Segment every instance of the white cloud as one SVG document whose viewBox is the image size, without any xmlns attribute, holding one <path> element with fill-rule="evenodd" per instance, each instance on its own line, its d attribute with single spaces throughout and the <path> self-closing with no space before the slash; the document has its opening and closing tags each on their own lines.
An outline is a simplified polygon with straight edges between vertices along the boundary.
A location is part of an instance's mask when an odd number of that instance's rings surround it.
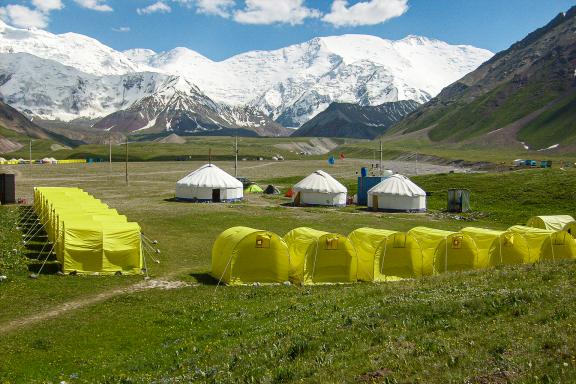
<svg viewBox="0 0 576 384">
<path fill-rule="evenodd" d="M 230 17 L 230 9 L 236 5 L 235 0 L 196 0 L 196 9 L 197 13 L 220 16 L 221 17 L 226 18 Z"/>
<path fill-rule="evenodd" d="M 24 6 L 13 4 L 11 4 L 4 7 L 0 7 L 0 17 L 7 23 L 20 28 L 45 28 L 48 24 L 48 15 L 36 9 L 32 9 Z"/>
<path fill-rule="evenodd" d="M 122 26 L 123 27 L 112 28 L 111 27 L 112 31 L 117 32 L 130 32 L 131 30 L 131 28 L 130 27 L 126 27 Z"/>
<path fill-rule="evenodd" d="M 322 20 L 337 27 L 350 26 L 371 25 L 380 24 L 390 19 L 403 15 L 408 9 L 408 0 L 373 0 L 360 2 L 350 6 L 346 0 L 334 0 L 331 8 L 331 12 L 323 16 Z"/>
<path fill-rule="evenodd" d="M 170 13 L 172 9 L 171 8 L 170 6 L 161 1 L 157 1 L 157 2 L 146 7 L 137 9 L 137 13 L 140 15 L 149 14 L 158 12 L 159 13 Z"/>
<path fill-rule="evenodd" d="M 262 24 L 287 23 L 291 25 L 302 24 L 305 18 L 316 18 L 321 16 L 321 13 L 315 9 L 308 8 L 303 4 L 304 0 L 278 0 L 274 1 L 266 0 L 246 0 L 246 5 L 245 9 L 234 12 L 234 20 L 240 23 L 249 24 Z"/>
<path fill-rule="evenodd" d="M 31 2 L 37 9 L 38 10 L 42 12 L 47 13 L 54 10 L 59 10 L 63 8 L 64 6 L 61 0 L 32 0 Z"/>
<path fill-rule="evenodd" d="M 96 11 L 107 12 L 113 11 L 112 7 L 110 7 L 107 3 L 106 5 L 106 0 L 74 0 L 76 3 L 82 7 Z"/>
</svg>

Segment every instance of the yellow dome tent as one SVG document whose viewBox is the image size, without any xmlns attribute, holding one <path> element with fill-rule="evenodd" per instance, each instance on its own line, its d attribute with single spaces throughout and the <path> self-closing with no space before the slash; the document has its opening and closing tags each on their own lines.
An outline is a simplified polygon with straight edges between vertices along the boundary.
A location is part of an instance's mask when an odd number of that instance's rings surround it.
<svg viewBox="0 0 576 384">
<path fill-rule="evenodd" d="M 435 229 L 424 227 L 415 227 L 407 233 L 416 239 L 422 250 L 423 256 L 423 265 L 427 267 L 423 270 L 425 275 L 433 274 L 428 266 L 433 263 L 433 273 L 439 273 L 475 269 L 480 267 L 477 248 L 472 238 L 466 234 Z"/>
<path fill-rule="evenodd" d="M 547 216 L 535 216 L 530 218 L 525 226 L 531 227 L 550 230 L 558 231 L 562 230 L 567 224 L 574 221 L 573 217 L 569 215 L 551 215 Z"/>
<path fill-rule="evenodd" d="M 509 228 L 509 231 L 520 234 L 525 238 L 530 249 L 530 253 L 539 255 L 538 260 L 548 260 L 571 259 L 576 258 L 576 242 L 572 236 L 567 232 L 563 231 L 556 231 L 516 225 Z"/>
<path fill-rule="evenodd" d="M 479 267 L 485 267 L 506 264 L 513 264 L 532 263 L 538 260 L 540 253 L 531 253 L 526 239 L 520 234 L 508 231 L 500 231 L 474 227 L 466 227 L 460 231 L 473 239 L 478 249 L 478 253 Z"/>
<path fill-rule="evenodd" d="M 348 237 L 356 250 L 358 258 L 358 280 L 365 281 L 385 281 L 396 280 L 402 278 L 412 278 L 422 276 L 424 267 L 423 262 L 422 252 L 416 240 L 411 236 L 401 232 L 380 229 L 366 228 L 359 228 L 350 233 Z"/>
<path fill-rule="evenodd" d="M 355 249 L 348 238 L 339 234 L 320 231 L 304 227 L 300 227 L 288 232 L 284 237 L 289 249 L 290 259 L 290 278 L 294 283 L 303 284 L 356 282 L 357 278 L 357 257 Z"/>
<path fill-rule="evenodd" d="M 143 264 L 140 226 L 136 223 L 128 222 L 125 216 L 119 215 L 117 211 L 110 208 L 105 204 L 78 188 L 50 187 L 41 187 L 34 190 L 34 208 L 53 245 L 57 260 L 61 263 L 63 272 L 110 274 L 141 274 Z"/>
<path fill-rule="evenodd" d="M 249 283 L 282 283 L 289 280 L 289 257 L 287 245 L 282 238 L 271 232 L 240 226 L 227 229 L 218 236 L 212 248 L 212 276 L 220 281 L 230 285 L 239 285 Z"/>
<path fill-rule="evenodd" d="M 576 221 L 571 221 L 564 226 L 563 231 L 567 232 L 567 233 L 571 234 L 572 237 L 576 239 Z"/>
</svg>

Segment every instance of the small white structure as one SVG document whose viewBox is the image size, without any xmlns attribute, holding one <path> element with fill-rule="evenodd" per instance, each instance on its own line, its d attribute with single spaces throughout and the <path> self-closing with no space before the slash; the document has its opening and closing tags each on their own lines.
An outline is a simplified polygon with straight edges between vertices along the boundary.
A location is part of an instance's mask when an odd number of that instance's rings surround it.
<svg viewBox="0 0 576 384">
<path fill-rule="evenodd" d="M 374 210 L 422 212 L 426 211 L 426 192 L 410 180 L 405 176 L 399 174 L 395 174 L 382 181 L 368 191 L 368 206 Z"/>
<path fill-rule="evenodd" d="M 295 205 L 313 205 L 336 206 L 346 206 L 347 188 L 340 183 L 327 173 L 321 170 L 317 170 L 302 180 L 293 187 L 293 194 L 292 198 Z"/>
<path fill-rule="evenodd" d="M 206 164 L 183 178 L 176 183 L 175 195 L 177 199 L 202 202 L 227 202 L 241 200 L 243 197 L 243 184 L 238 180 L 213 164 Z"/>
</svg>

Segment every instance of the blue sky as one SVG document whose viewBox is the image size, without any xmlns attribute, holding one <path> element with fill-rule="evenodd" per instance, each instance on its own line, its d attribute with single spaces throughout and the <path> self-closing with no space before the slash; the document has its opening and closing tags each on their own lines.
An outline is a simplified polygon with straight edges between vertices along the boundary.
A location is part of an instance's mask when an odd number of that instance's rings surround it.
<svg viewBox="0 0 576 384">
<path fill-rule="evenodd" d="M 274 49 L 308 40 L 314 37 L 350 33 L 369 34 L 391 39 L 399 39 L 411 34 L 435 38 L 455 44 L 469 44 L 496 52 L 506 48 L 533 30 L 545 24 L 557 14 L 568 9 L 575 3 L 571 0 L 333 0 L 0 0 L 0 16 L 11 25 L 40 27 L 54 33 L 75 32 L 91 36 L 116 49 L 149 48 L 158 51 L 168 50 L 178 46 L 188 47 L 214 60 L 220 60 L 245 51 Z"/>
</svg>

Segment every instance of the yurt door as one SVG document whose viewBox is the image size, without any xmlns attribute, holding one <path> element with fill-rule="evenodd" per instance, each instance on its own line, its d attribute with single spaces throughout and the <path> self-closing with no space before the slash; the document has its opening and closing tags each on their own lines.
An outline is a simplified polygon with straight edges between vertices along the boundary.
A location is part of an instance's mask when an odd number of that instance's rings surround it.
<svg viewBox="0 0 576 384">
<path fill-rule="evenodd" d="M 220 193 L 220 189 L 213 189 L 212 192 L 212 202 L 220 202 L 221 200 Z"/>
<path fill-rule="evenodd" d="M 294 200 L 294 205 L 299 206 L 300 204 L 301 196 L 301 192 L 297 192 L 295 197 Z"/>
<path fill-rule="evenodd" d="M 378 210 L 378 196 L 376 195 L 372 195 L 372 209 L 374 210 Z"/>
</svg>

